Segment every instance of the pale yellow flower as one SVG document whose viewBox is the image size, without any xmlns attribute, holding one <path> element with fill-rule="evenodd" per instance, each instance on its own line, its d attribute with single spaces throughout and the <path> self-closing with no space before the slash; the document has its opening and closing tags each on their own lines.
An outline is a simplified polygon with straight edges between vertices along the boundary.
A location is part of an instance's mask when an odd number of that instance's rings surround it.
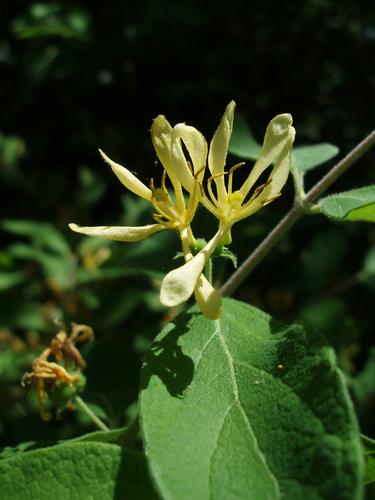
<svg viewBox="0 0 375 500">
<path fill-rule="evenodd" d="M 150 202 L 155 210 L 153 217 L 156 223 L 144 226 L 131 227 L 127 226 L 104 226 L 82 227 L 75 224 L 68 225 L 73 231 L 92 236 L 97 236 L 108 239 L 129 242 L 139 241 L 156 232 L 166 229 L 179 229 L 189 225 L 195 213 L 199 198 L 198 193 L 199 187 L 187 166 L 188 173 L 183 171 L 184 165 L 179 165 L 180 172 L 176 172 L 175 168 L 171 161 L 171 152 L 173 136 L 173 129 L 164 116 L 160 115 L 154 121 L 151 128 L 151 136 L 156 151 L 163 168 L 160 188 L 155 188 L 152 180 L 149 188 L 143 183 L 128 169 L 113 161 L 100 150 L 99 151 L 105 162 L 109 164 L 115 174 L 125 187 L 135 194 Z M 191 194 L 187 206 L 183 195 L 180 178 L 186 179 L 192 177 L 192 181 L 189 185 Z M 172 184 L 174 194 L 174 200 L 170 195 L 166 186 L 166 176 Z"/>
<path fill-rule="evenodd" d="M 125 187 L 135 194 L 150 202 L 155 210 L 153 216 L 155 223 L 150 225 L 134 227 L 124 226 L 104 226 L 82 227 L 73 223 L 68 226 L 74 231 L 87 235 L 125 242 L 133 242 L 141 240 L 155 233 L 165 229 L 177 230 L 180 236 L 185 260 L 189 262 L 193 257 L 191 249 L 195 242 L 190 226 L 192 220 L 195 214 L 201 195 L 201 182 L 203 178 L 207 154 L 207 145 L 203 135 L 194 128 L 185 124 L 178 124 L 173 129 L 164 116 L 160 115 L 153 121 L 151 129 L 152 142 L 163 168 L 160 188 L 155 188 L 153 181 L 147 186 L 126 168 L 113 161 L 99 150 L 102 157 Z M 198 304 L 204 314 L 211 319 L 216 319 L 220 313 L 221 299 L 219 294 L 202 274 L 196 278 L 196 285 L 193 290 Z M 187 186 L 190 195 L 187 204 L 183 197 L 182 185 Z M 189 153 L 191 161 L 187 162 L 183 153 L 181 141 L 183 141 L 186 148 Z M 166 185 L 166 181 L 170 182 L 173 188 L 174 194 L 173 199 L 170 195 Z"/>
<path fill-rule="evenodd" d="M 229 142 L 232 132 L 235 103 L 232 101 L 227 107 L 225 112 L 210 144 L 208 156 L 208 165 L 211 175 L 207 182 L 207 194 L 200 197 L 200 201 L 219 221 L 219 228 L 216 234 L 199 253 L 182 266 L 168 273 L 162 282 L 161 291 L 161 301 L 168 306 L 176 305 L 187 300 L 194 291 L 206 263 L 218 245 L 231 242 L 230 231 L 233 224 L 253 214 L 262 207 L 280 196 L 281 190 L 285 184 L 289 173 L 291 161 L 291 150 L 295 135 L 291 114 L 277 115 L 268 125 L 260 155 L 245 181 L 239 189 L 233 191 L 233 176 L 236 169 L 244 165 L 244 163 L 237 164 L 227 172 L 225 168 Z M 256 182 L 267 168 L 273 166 L 266 182 L 259 186 L 255 187 Z M 182 149 L 174 149 L 178 154 L 175 162 L 182 167 L 187 161 L 183 154 Z M 187 191 L 191 192 L 192 188 L 191 181 L 187 182 L 181 178 L 181 182 Z M 181 138 L 186 144 L 186 136 Z M 214 182 L 216 193 L 212 190 Z M 228 182 L 224 183 L 227 175 Z"/>
</svg>

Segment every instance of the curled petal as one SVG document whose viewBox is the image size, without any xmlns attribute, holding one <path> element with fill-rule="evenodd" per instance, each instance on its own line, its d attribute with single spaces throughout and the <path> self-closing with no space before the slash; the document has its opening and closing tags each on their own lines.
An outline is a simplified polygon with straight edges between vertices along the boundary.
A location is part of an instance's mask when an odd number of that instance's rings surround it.
<svg viewBox="0 0 375 500">
<path fill-rule="evenodd" d="M 294 129 L 292 128 L 293 131 L 285 144 L 276 161 L 269 177 L 269 181 L 261 191 L 260 193 L 253 196 L 240 210 L 239 219 L 245 218 L 251 215 L 268 203 L 272 201 L 280 195 L 282 187 L 285 185 L 291 166 L 291 152 L 294 139 Z"/>
<path fill-rule="evenodd" d="M 195 299 L 200 309 L 203 313 L 208 319 L 215 320 L 219 318 L 221 313 L 221 296 L 219 292 L 213 287 L 203 274 L 201 274 L 198 280 L 194 293 Z"/>
<path fill-rule="evenodd" d="M 81 227 L 76 224 L 73 223 L 69 224 L 70 229 L 76 232 L 91 236 L 95 236 L 116 241 L 133 242 L 141 240 L 152 234 L 164 229 L 163 225 L 157 224 L 136 227 L 112 226 Z"/>
<path fill-rule="evenodd" d="M 137 195 L 147 200 L 147 201 L 151 201 L 151 190 L 146 186 L 133 174 L 127 169 L 111 160 L 103 151 L 99 149 L 99 152 L 106 163 L 108 163 L 117 177 L 125 187 Z"/>
<path fill-rule="evenodd" d="M 245 182 L 240 189 L 241 195 L 245 198 L 254 184 L 268 166 L 275 162 L 285 149 L 285 146 L 293 143 L 295 134 L 295 130 L 292 126 L 292 116 L 286 113 L 285 114 L 281 114 L 272 119 L 267 127 L 261 151 L 259 157 Z"/>
<path fill-rule="evenodd" d="M 215 133 L 211 142 L 208 157 L 208 165 L 212 176 L 215 176 L 215 181 L 218 193 L 219 201 L 225 199 L 226 193 L 223 175 L 227 154 L 229 142 L 232 133 L 235 102 L 231 101 L 228 105 L 223 115 L 220 123 Z"/>
<path fill-rule="evenodd" d="M 183 303 L 192 295 L 197 284 L 206 262 L 210 257 L 221 240 L 228 230 L 229 226 L 222 225 L 213 238 L 207 243 L 203 249 L 190 260 L 180 267 L 169 272 L 164 278 L 161 285 L 160 294 L 160 299 L 163 304 L 170 307 Z"/>
<path fill-rule="evenodd" d="M 294 140 L 295 136 L 295 131 L 293 127 L 290 127 L 289 135 L 278 157 L 270 174 L 271 181 L 265 188 L 261 194 L 265 199 L 273 197 L 278 195 L 285 184 L 287 180 L 289 173 L 291 165 L 291 153 Z"/>
<path fill-rule="evenodd" d="M 180 267 L 168 273 L 162 281 L 160 292 L 160 300 L 162 304 L 171 307 L 187 301 L 192 294 L 197 284 L 198 279 L 202 272 L 205 264 L 206 258 L 204 254 L 200 252 L 189 261 Z"/>
<path fill-rule="evenodd" d="M 184 124 L 177 124 L 174 128 L 175 132 L 182 140 L 187 149 L 191 159 L 193 166 L 193 170 L 195 177 L 197 174 L 200 181 L 204 175 L 204 168 L 206 164 L 207 158 L 207 145 L 206 141 L 204 137 L 198 130 L 191 126 Z"/>
</svg>

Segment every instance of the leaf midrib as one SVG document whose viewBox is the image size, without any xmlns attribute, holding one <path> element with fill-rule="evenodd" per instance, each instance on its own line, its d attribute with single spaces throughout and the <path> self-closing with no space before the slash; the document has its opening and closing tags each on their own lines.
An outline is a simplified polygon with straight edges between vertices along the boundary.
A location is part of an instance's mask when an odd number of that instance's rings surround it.
<svg viewBox="0 0 375 500">
<path fill-rule="evenodd" d="M 277 492 L 278 498 L 281 498 L 281 493 L 278 481 L 268 464 L 266 458 L 259 445 L 256 435 L 253 430 L 247 415 L 240 399 L 233 359 L 225 340 L 225 337 L 222 331 L 220 319 L 215 320 L 215 332 L 206 344 L 205 347 L 210 343 L 213 338 L 217 337 L 219 340 L 228 363 L 230 378 L 230 383 L 233 391 L 234 399 L 234 403 L 238 408 L 244 421 L 246 427 L 253 440 L 255 449 L 275 485 L 275 488 Z M 223 422 L 219 430 L 217 440 L 218 441 L 221 431 L 230 412 L 234 404 L 231 404 L 224 417 Z M 210 465 L 216 448 L 215 446 L 210 458 Z"/>
</svg>

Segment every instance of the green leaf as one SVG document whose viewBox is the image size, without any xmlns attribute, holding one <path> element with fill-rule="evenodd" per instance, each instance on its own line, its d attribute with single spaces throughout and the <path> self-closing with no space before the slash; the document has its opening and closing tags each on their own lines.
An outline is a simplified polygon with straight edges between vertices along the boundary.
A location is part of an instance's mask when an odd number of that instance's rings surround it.
<svg viewBox="0 0 375 500">
<path fill-rule="evenodd" d="M 48 223 L 29 220 L 4 220 L 1 224 L 2 229 L 18 236 L 29 237 L 34 245 L 47 248 L 59 254 L 66 256 L 70 254 L 70 248 L 63 236 L 55 227 Z"/>
<path fill-rule="evenodd" d="M 236 113 L 235 116 L 233 130 L 228 149 L 230 153 L 243 159 L 257 160 L 261 149 L 261 147 L 255 139 L 250 129 L 247 124 L 246 119 L 240 113 Z"/>
<path fill-rule="evenodd" d="M 28 452 L 11 458 L 5 459 L 0 462 L 0 496 L 2 500 L 35 500 L 66 499 L 77 500 L 95 498 L 102 500 L 111 500 L 115 498 L 132 498 L 147 500 L 157 498 L 147 474 L 146 464 L 142 454 L 123 449 L 116 445 L 104 443 L 95 443 L 81 442 L 79 443 L 59 445 Z"/>
<path fill-rule="evenodd" d="M 355 221 L 357 220 L 371 222 L 375 222 L 375 185 L 372 185 L 328 196 L 320 200 L 319 205 L 320 203 L 321 212 L 328 217 L 344 220 Z"/>
<path fill-rule="evenodd" d="M 12 288 L 22 283 L 26 280 L 26 275 L 23 273 L 19 271 L 9 272 L 1 272 L 0 270 L 0 291 L 4 291 L 8 289 Z"/>
<path fill-rule="evenodd" d="M 163 498 L 204 500 L 210 498 L 289 499 L 322 499 L 353 500 L 362 498 L 363 478 L 363 456 L 357 424 L 342 374 L 336 366 L 333 350 L 315 334 L 307 333 L 302 326 L 283 327 L 262 311 L 234 300 L 224 299 L 222 318 L 218 322 L 207 320 L 193 308 L 166 327 L 153 343 L 142 370 L 141 417 L 146 450 L 153 476 Z"/>
<path fill-rule="evenodd" d="M 110 431 L 97 431 L 86 434 L 74 439 L 68 441 L 67 444 L 74 442 L 98 442 L 111 443 L 116 442 L 125 434 L 127 429 L 126 427 L 121 427 L 123 428 L 108 430 Z"/>
<path fill-rule="evenodd" d="M 122 428 L 105 431 L 96 431 L 88 433 L 73 439 L 56 441 L 29 441 L 21 443 L 15 446 L 0 448 L 0 459 L 8 458 L 23 454 L 28 451 L 54 446 L 58 444 L 69 444 L 80 442 L 91 442 L 114 443 L 118 442 L 126 433 L 127 428 L 123 427 Z"/>
<path fill-rule="evenodd" d="M 375 440 L 372 439 L 366 436 L 362 435 L 362 442 L 364 449 L 366 466 L 366 470 L 365 483 L 367 484 L 375 482 Z"/>
<path fill-rule="evenodd" d="M 293 148 L 292 159 L 292 168 L 299 169 L 303 174 L 330 160 L 338 154 L 339 150 L 336 146 L 329 143 L 323 143 L 319 144 L 302 146 L 297 146 Z"/>
</svg>

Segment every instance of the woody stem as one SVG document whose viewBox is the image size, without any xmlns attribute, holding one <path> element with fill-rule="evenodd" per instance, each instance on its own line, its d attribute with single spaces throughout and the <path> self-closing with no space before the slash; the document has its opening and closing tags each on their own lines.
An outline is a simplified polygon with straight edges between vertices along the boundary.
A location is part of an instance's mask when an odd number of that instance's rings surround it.
<svg viewBox="0 0 375 500">
<path fill-rule="evenodd" d="M 292 208 L 267 236 L 223 285 L 220 291 L 223 296 L 230 296 L 250 274 L 267 255 L 270 251 L 306 211 L 307 208 L 325 191 L 353 164 L 367 151 L 375 144 L 375 129 L 330 170 L 312 189 L 308 191 L 303 199 L 294 204 Z"/>
</svg>

